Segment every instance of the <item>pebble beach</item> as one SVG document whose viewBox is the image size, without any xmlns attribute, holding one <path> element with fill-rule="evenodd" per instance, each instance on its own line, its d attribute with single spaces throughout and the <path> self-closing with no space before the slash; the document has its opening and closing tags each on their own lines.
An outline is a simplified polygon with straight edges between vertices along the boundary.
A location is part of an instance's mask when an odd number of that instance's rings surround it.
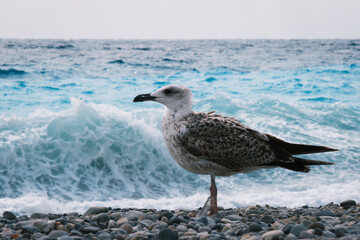
<svg viewBox="0 0 360 240">
<path fill-rule="evenodd" d="M 59 214 L 34 213 L 29 216 L 25 215 L 17 216 L 9 211 L 5 211 L 0 219 L 0 225 L 1 239 L 56 239 L 69 240 L 73 239 L 110 240 L 114 239 L 121 240 L 129 240 L 152 239 L 157 240 L 188 239 L 194 240 L 217 239 L 342 239 L 360 239 L 360 204 L 353 200 L 347 200 L 340 203 L 332 203 L 316 207 L 304 206 L 297 208 L 273 207 L 268 205 L 262 206 L 258 205 L 231 209 L 219 209 L 218 215 L 197 217 L 199 210 L 165 210 L 122 208 L 92 207 L 82 214 L 75 212 Z"/>
</svg>

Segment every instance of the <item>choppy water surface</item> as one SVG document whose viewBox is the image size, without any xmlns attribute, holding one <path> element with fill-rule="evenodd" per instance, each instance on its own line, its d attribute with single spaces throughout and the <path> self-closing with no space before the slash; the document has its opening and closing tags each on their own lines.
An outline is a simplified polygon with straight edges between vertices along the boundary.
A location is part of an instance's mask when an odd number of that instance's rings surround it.
<svg viewBox="0 0 360 240">
<path fill-rule="evenodd" d="M 19 213 L 81 211 L 91 206 L 171 208 L 197 208 L 203 204 L 208 195 L 209 180 L 207 176 L 201 176 L 190 173 L 180 167 L 173 161 L 168 153 L 160 132 L 160 122 L 164 107 L 155 103 L 133 104 L 132 99 L 138 94 L 151 92 L 167 84 L 180 84 L 190 87 L 193 92 L 196 103 L 194 107 L 197 111 L 216 111 L 221 114 L 236 117 L 251 127 L 293 142 L 324 145 L 340 149 L 340 152 L 311 155 L 312 159 L 334 161 L 336 166 L 315 166 L 309 174 L 297 173 L 282 169 L 265 170 L 218 179 L 219 205 L 226 207 L 235 207 L 250 204 L 268 204 L 278 206 L 320 205 L 333 201 L 337 202 L 350 198 L 359 201 L 360 191 L 359 169 L 360 165 L 360 40 L 228 40 L 164 41 L 49 40 L 0 40 L 0 211 L 11 210 Z"/>
</svg>

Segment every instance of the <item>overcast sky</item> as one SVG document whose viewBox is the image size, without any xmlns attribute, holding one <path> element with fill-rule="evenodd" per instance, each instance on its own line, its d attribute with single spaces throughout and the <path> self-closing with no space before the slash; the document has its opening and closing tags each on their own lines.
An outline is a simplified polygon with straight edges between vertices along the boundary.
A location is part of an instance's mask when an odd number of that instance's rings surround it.
<svg viewBox="0 0 360 240">
<path fill-rule="evenodd" d="M 127 39 L 189 39 L 212 38 L 360 38 L 360 0 L 0 0 L 0 38 L 66 38 Z"/>
</svg>

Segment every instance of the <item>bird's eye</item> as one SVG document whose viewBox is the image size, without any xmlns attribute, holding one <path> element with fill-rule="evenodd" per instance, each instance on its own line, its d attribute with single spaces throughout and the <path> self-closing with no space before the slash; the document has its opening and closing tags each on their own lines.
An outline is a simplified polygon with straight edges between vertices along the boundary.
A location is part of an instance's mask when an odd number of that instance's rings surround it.
<svg viewBox="0 0 360 240">
<path fill-rule="evenodd" d="M 165 95 L 168 95 L 172 93 L 173 92 L 169 89 L 165 89 L 164 91 Z"/>
</svg>

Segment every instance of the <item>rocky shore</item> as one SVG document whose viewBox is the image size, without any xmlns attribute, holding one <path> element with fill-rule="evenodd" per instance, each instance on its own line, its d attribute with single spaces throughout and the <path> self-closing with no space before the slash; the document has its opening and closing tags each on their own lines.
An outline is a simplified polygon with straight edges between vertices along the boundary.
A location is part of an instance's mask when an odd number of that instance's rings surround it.
<svg viewBox="0 0 360 240">
<path fill-rule="evenodd" d="M 68 240 L 75 239 L 110 240 L 114 239 L 121 240 L 129 240 L 152 239 L 156 240 L 195 239 L 203 240 L 208 239 L 332 239 L 360 239 L 360 205 L 352 200 L 346 200 L 339 204 L 333 203 L 318 207 L 304 206 L 300 208 L 294 208 L 263 206 L 250 206 L 245 208 L 227 209 L 220 209 L 218 215 L 197 217 L 198 210 L 177 210 L 173 211 L 149 209 L 128 209 L 100 207 L 93 207 L 89 209 L 82 215 L 76 212 L 60 214 L 48 214 L 36 213 L 29 215 L 17 216 L 7 210 L 0 219 L 0 227 L 1 239 L 55 239 Z"/>
</svg>

